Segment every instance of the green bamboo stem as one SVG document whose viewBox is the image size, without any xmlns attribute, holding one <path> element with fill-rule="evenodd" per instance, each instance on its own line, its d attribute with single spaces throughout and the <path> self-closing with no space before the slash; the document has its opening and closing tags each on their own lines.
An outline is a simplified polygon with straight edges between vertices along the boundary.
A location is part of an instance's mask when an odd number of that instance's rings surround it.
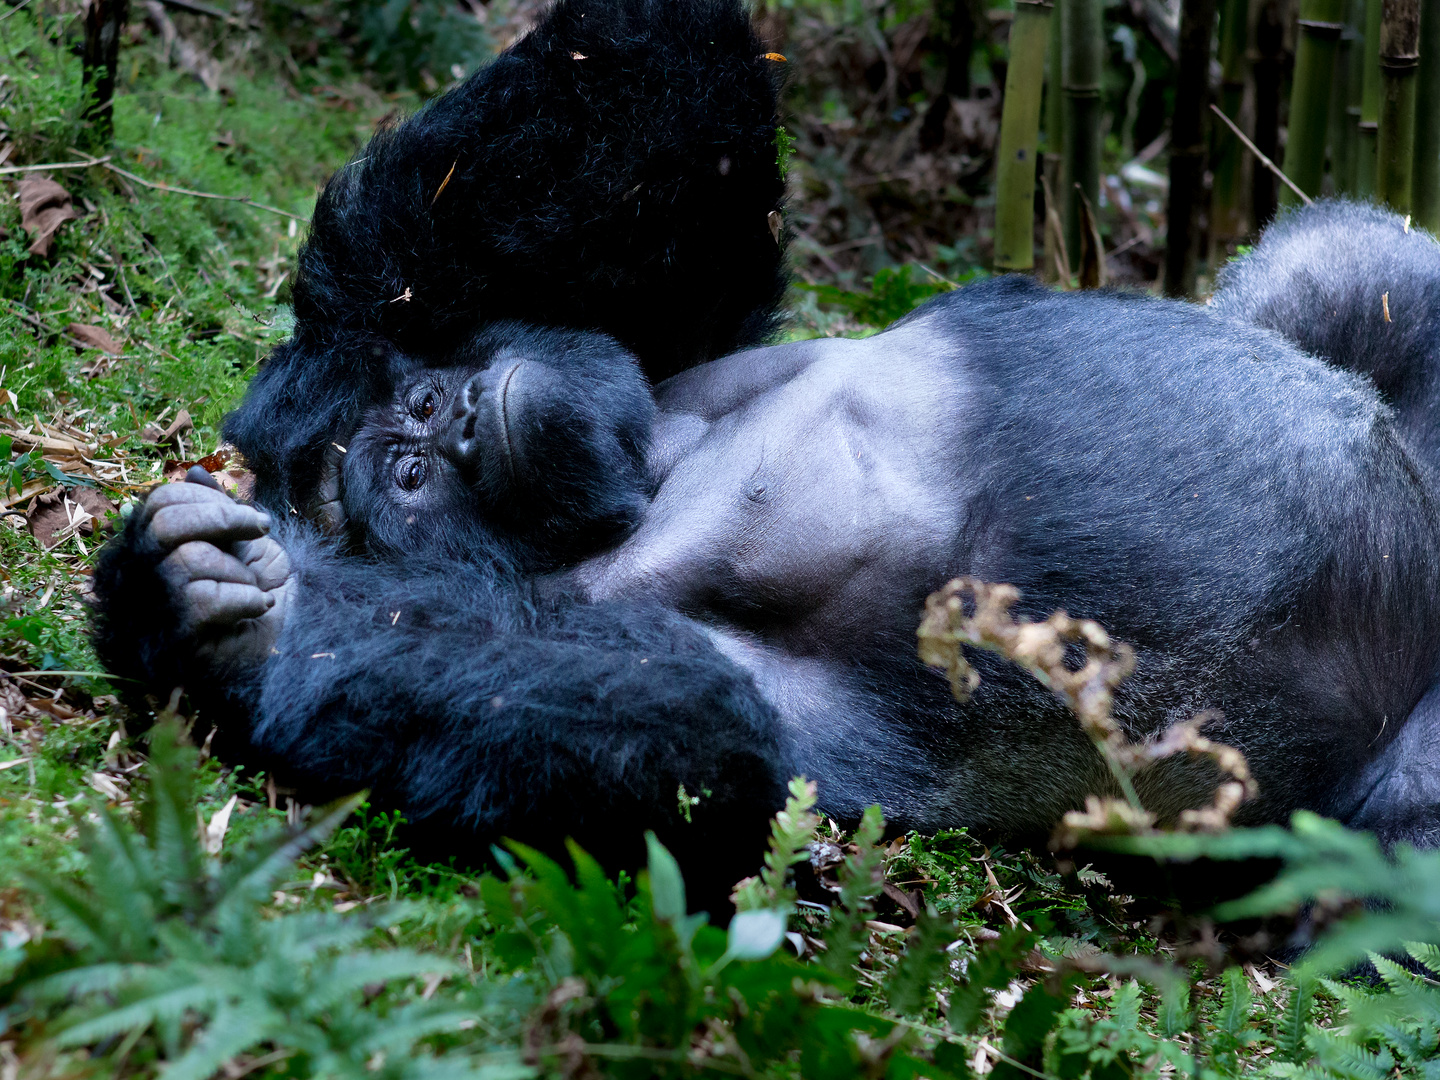
<svg viewBox="0 0 1440 1080">
<path fill-rule="evenodd" d="M 1302 0 L 1289 117 L 1288 136 L 1282 169 L 1299 188 L 1312 198 L 1320 196 L 1324 173 L 1325 149 L 1337 49 L 1343 30 L 1344 0 Z M 1297 197 L 1287 186 L 1280 191 L 1281 206 L 1296 204 Z"/>
<path fill-rule="evenodd" d="M 1357 129 L 1356 193 L 1361 197 L 1372 198 L 1376 195 L 1378 168 L 1378 129 L 1381 93 L 1381 78 L 1379 62 L 1379 43 L 1383 0 L 1366 0 L 1365 36 L 1363 41 L 1362 96 L 1360 120 Z"/>
<path fill-rule="evenodd" d="M 1215 130 L 1212 139 L 1213 176 L 1211 201 L 1212 265 L 1217 265 L 1228 257 L 1227 242 L 1246 234 L 1246 223 L 1242 195 L 1243 163 L 1243 145 L 1224 130 Z M 1219 108 L 1233 121 L 1239 122 L 1247 74 L 1247 0 L 1225 0 L 1220 16 L 1219 56 L 1222 72 Z"/>
<path fill-rule="evenodd" d="M 1384 0 L 1379 45 L 1379 62 L 1382 79 L 1377 152 L 1377 198 L 1401 215 L 1410 213 L 1412 193 L 1417 84 L 1420 38 L 1420 0 Z"/>
<path fill-rule="evenodd" d="M 1216 0 L 1182 0 L 1175 104 L 1172 124 L 1169 201 L 1167 212 L 1167 235 L 1163 287 L 1166 295 L 1178 297 L 1195 295 L 1197 220 L 1203 193 L 1206 144 L 1205 140 L 1211 45 L 1216 15 Z"/>
<path fill-rule="evenodd" d="M 1330 192 L 1337 194 L 1345 193 L 1349 183 L 1348 159 L 1353 136 L 1353 124 L 1347 114 L 1350 94 L 1349 79 L 1351 68 L 1351 57 L 1359 31 L 1357 21 L 1352 18 L 1352 10 L 1355 5 L 1346 0 L 1346 14 L 1343 31 L 1338 41 L 1335 56 L 1329 108 L 1327 138 L 1330 181 Z"/>
<path fill-rule="evenodd" d="M 1440 0 L 1422 0 L 1420 58 L 1416 111 L 1412 211 L 1418 225 L 1440 235 Z"/>
<path fill-rule="evenodd" d="M 1006 77 L 997 166 L 994 266 L 999 271 L 1031 271 L 1034 266 L 1034 202 L 1039 126 L 1049 30 L 1053 8 L 1049 0 L 1017 0 L 1010 32 L 1009 64 Z"/>
<path fill-rule="evenodd" d="M 1337 189 L 1340 194 L 1353 195 L 1358 194 L 1357 177 L 1360 150 L 1359 141 L 1359 124 L 1361 119 L 1366 49 L 1365 27 L 1366 11 L 1366 0 L 1351 0 L 1347 20 L 1347 33 L 1352 39 L 1348 50 L 1347 105 L 1341 122 L 1345 128 L 1343 170 Z"/>
<path fill-rule="evenodd" d="M 1062 82 L 1065 142 L 1061 200 L 1065 210 L 1064 216 L 1066 249 L 1073 255 L 1081 250 L 1082 213 L 1076 185 L 1093 206 L 1098 206 L 1101 153 L 1101 83 L 1105 51 L 1103 33 L 1101 0 L 1064 0 L 1062 7 Z"/>
<path fill-rule="evenodd" d="M 1062 190 L 1062 166 L 1064 147 L 1064 110 L 1062 88 L 1062 45 L 1063 7 L 1066 0 L 1056 0 L 1056 9 L 1050 21 L 1047 59 L 1044 132 L 1045 138 L 1046 225 L 1042 277 L 1049 282 L 1064 276 L 1068 284 L 1069 269 L 1066 265 L 1063 275 L 1057 268 L 1061 235 L 1051 227 L 1052 218 L 1063 220 L 1063 213 L 1055 202 L 1056 194 Z"/>
</svg>

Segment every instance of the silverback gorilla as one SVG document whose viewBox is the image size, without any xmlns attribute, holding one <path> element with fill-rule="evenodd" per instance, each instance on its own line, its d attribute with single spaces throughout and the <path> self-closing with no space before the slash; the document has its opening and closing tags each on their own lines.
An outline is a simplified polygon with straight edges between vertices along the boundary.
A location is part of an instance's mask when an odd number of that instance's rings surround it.
<svg viewBox="0 0 1440 1080">
<path fill-rule="evenodd" d="M 1305 806 L 1377 829 L 1388 839 L 1426 840 L 1435 823 L 1435 780 L 1415 786 L 1412 711 L 1435 679 L 1440 652 L 1440 522 L 1427 476 L 1370 381 L 1309 356 L 1277 334 L 1191 305 L 1111 294 L 1055 294 L 1022 279 L 1000 279 L 941 296 L 877 337 L 748 348 L 688 368 L 650 388 L 644 374 L 664 374 L 664 340 L 626 340 L 623 304 L 594 301 L 594 280 L 571 290 L 592 305 L 573 320 L 522 308 L 507 322 L 462 289 L 428 315 L 447 327 L 351 325 L 331 309 L 301 309 L 295 342 L 267 368 L 229 428 L 256 469 L 262 508 L 240 505 L 200 482 L 163 487 L 134 515 L 97 567 L 96 646 L 113 670 L 162 692 L 183 684 L 233 756 L 281 767 L 316 794 L 369 787 L 448 851 L 480 854 L 502 834 L 551 847 L 570 835 L 603 859 L 630 859 L 642 827 L 687 853 L 700 894 L 714 897 L 753 863 L 788 774 L 818 779 L 825 809 L 848 819 L 874 801 L 901 827 L 983 826 L 1037 833 L 1108 780 L 1094 750 L 1065 710 L 1029 676 L 981 655 L 981 689 L 962 707 L 915 656 L 915 626 L 926 594 L 960 573 L 1017 584 L 1031 617 L 1063 606 L 1136 646 L 1137 672 L 1118 692 L 1116 714 L 1135 738 L 1207 709 L 1221 714 L 1208 733 L 1246 752 L 1262 791 L 1243 816 L 1268 821 Z M 714 329 L 678 350 L 685 363 L 747 342 L 766 327 L 778 273 L 767 225 L 763 291 L 698 297 Z M 352 185 L 407 188 L 394 171 L 335 180 L 322 199 L 302 266 L 333 267 L 374 242 L 329 207 L 365 201 Z M 1170 759 L 1141 778 L 1147 804 L 1169 814 L 1208 799 L 1215 777 L 1206 765 Z M 534 56 L 561 56 L 577 11 L 655 15 L 665 4 L 565 4 L 529 39 Z M 379 139 L 402 162 L 422 153 L 407 124 Z M 345 528 L 335 539 L 288 511 L 297 498 Z M 738 5 L 667 5 L 734 21 Z M 741 19 L 730 59 L 756 52 Z M 608 210 L 630 190 L 617 184 L 594 196 Z M 429 279 L 421 266 L 406 287 L 419 297 Z M 330 275 L 336 297 L 361 286 Z"/>
</svg>

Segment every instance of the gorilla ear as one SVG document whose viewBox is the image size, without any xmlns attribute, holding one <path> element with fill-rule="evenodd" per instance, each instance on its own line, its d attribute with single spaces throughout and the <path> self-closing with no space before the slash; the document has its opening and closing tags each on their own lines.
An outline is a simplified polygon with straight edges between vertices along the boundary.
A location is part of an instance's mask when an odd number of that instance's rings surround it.
<svg viewBox="0 0 1440 1080">
<path fill-rule="evenodd" d="M 324 451 L 320 480 L 313 499 L 307 506 L 303 515 L 327 535 L 334 536 L 342 534 L 347 523 L 342 497 L 341 461 L 344 451 L 333 441 Z"/>
</svg>

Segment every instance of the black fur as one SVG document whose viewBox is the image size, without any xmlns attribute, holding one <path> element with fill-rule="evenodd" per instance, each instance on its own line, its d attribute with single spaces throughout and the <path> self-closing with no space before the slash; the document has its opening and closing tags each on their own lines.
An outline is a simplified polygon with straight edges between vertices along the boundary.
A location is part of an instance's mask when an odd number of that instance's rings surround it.
<svg viewBox="0 0 1440 1080">
<path fill-rule="evenodd" d="M 278 655 L 224 685 L 192 681 L 191 695 L 240 694 L 240 704 L 207 704 L 260 751 L 326 788 L 368 786 L 462 851 L 500 833 L 551 844 L 567 833 L 596 848 L 656 826 L 720 878 L 751 860 L 786 773 L 818 779 L 825 808 L 847 819 L 877 800 L 900 827 L 988 826 L 1016 832 L 1043 830 L 1107 779 L 1076 721 L 1032 678 L 987 655 L 980 690 L 963 708 L 915 657 L 914 630 L 925 594 L 958 573 L 1019 584 L 1029 616 L 1061 608 L 1099 621 L 1138 650 L 1138 672 L 1117 694 L 1116 715 L 1137 738 L 1210 708 L 1223 714 L 1210 733 L 1249 754 L 1262 794 L 1244 820 L 1283 820 L 1298 806 L 1353 817 L 1397 835 L 1419 835 L 1433 815 L 1399 780 L 1365 779 L 1418 733 L 1403 723 L 1434 678 L 1440 649 L 1440 523 L 1430 490 L 1374 389 L 1260 330 L 1185 304 L 1101 294 L 1056 294 L 1014 278 L 952 292 L 867 341 L 815 340 L 736 354 L 661 384 L 649 462 L 653 488 L 636 528 L 610 550 L 540 580 L 504 569 L 510 551 L 478 530 L 464 560 L 411 553 L 403 566 L 335 556 L 296 526 L 282 537 L 300 570 Z M 1166 816 L 1209 798 L 1216 778 L 1204 764 L 1171 759 L 1141 779 L 1144 796 Z M 131 617 L 113 604 L 124 543 L 97 572 L 102 654 L 122 674 L 156 678 L 107 648 Z M 680 826 L 676 798 L 681 783 L 707 813 L 694 834 Z M 729 834 L 736 844 L 716 863 L 707 845 Z M 596 438 L 582 425 L 563 439 Z"/>
<path fill-rule="evenodd" d="M 1229 263 L 1220 276 L 1213 306 L 1222 313 L 1272 330 L 1331 364 L 1369 377 L 1395 413 L 1400 427 L 1426 465 L 1440 470 L 1440 242 L 1395 213 L 1367 203 L 1327 200 L 1283 214 L 1266 230 L 1259 244 L 1249 253 Z"/>
<path fill-rule="evenodd" d="M 571 563 L 614 544 L 640 521 L 652 485 L 645 468 L 656 404 L 634 358 L 608 338 L 573 331 L 536 329 L 506 322 L 485 328 L 456 350 L 444 367 L 424 367 L 400 356 L 390 366 L 388 400 L 369 410 L 342 457 L 340 497 L 358 546 L 394 557 L 419 549 L 466 558 L 500 543 L 514 563 L 532 571 Z"/>
<path fill-rule="evenodd" d="M 1289 211 L 1270 226 L 1252 251 L 1226 266 L 1213 305 L 1222 314 L 1273 330 L 1335 366 L 1365 376 L 1394 409 L 1398 431 L 1430 475 L 1432 489 L 1440 480 L 1440 242 L 1390 211 L 1367 204 L 1335 200 Z M 1338 792 L 1333 812 L 1354 826 L 1375 831 L 1383 841 L 1432 846 L 1440 840 L 1440 682 L 1436 683 L 1412 712 L 1387 712 L 1390 745 Z M 1416 605 L 1440 603 L 1435 591 L 1416 584 Z"/>
<path fill-rule="evenodd" d="M 254 466 L 266 504 L 306 508 L 326 445 L 349 430 L 380 393 L 374 381 L 395 351 L 436 361 L 485 322 L 503 319 L 606 333 L 635 353 L 652 381 L 767 337 L 788 276 L 769 218 L 782 204 L 784 187 L 776 159 L 775 114 L 780 65 L 765 58 L 740 0 L 560 0 L 536 29 L 460 86 L 373 140 L 329 181 L 318 202 L 294 282 L 295 335 L 269 358 L 225 432 Z"/>
</svg>

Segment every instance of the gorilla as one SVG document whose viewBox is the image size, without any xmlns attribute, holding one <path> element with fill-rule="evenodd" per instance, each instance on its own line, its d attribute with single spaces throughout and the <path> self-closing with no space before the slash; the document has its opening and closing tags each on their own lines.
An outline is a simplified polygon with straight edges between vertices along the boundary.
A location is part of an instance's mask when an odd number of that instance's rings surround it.
<svg viewBox="0 0 1440 1080">
<path fill-rule="evenodd" d="M 1301 348 L 1336 367 L 1366 376 L 1393 412 L 1398 431 L 1434 485 L 1440 482 L 1440 242 L 1398 215 L 1366 203 L 1330 200 L 1284 215 L 1270 226 L 1254 250 L 1229 264 L 1222 273 L 1212 306 L 1227 316 L 1276 331 Z M 1348 820 L 1352 825 L 1377 832 L 1384 839 L 1396 838 L 1396 822 L 1405 822 L 1398 836 L 1431 846 L 1440 841 L 1440 687 L 1439 683 L 1421 701 L 1389 746 L 1369 763 L 1354 788 L 1360 801 Z"/>
<path fill-rule="evenodd" d="M 678 831 L 677 790 L 698 794 L 706 836 L 755 842 L 790 772 L 818 779 L 829 812 L 845 818 L 878 801 L 898 827 L 985 826 L 1040 831 L 1108 781 L 1096 752 L 1061 705 L 1028 676 L 995 661 L 965 706 L 915 657 L 914 626 L 926 593 L 959 573 L 1018 584 L 1033 617 L 1058 607 L 1098 620 L 1137 649 L 1137 672 L 1118 691 L 1115 714 L 1137 739 L 1207 708 L 1223 714 L 1210 733 L 1247 753 L 1261 790 L 1245 820 L 1280 820 L 1298 806 L 1351 817 L 1359 773 L 1391 744 L 1434 677 L 1440 647 L 1440 525 L 1431 492 L 1374 389 L 1266 333 L 1181 303 L 1106 295 L 1055 295 L 1026 280 L 1002 279 L 941 296 L 883 334 L 861 341 L 825 339 L 738 352 L 660 383 L 650 409 L 616 413 L 614 427 L 547 428 L 532 419 L 570 401 L 548 332 L 502 327 L 475 341 L 467 367 L 408 374 L 344 463 L 345 505 L 405 558 L 358 558 L 197 483 L 162 488 L 134 518 L 98 573 L 109 638 L 135 631 L 134 600 L 167 597 L 174 623 L 161 664 L 260 751 L 320 782 L 370 788 L 430 827 L 593 844 L 648 824 Z M 512 538 L 490 543 L 472 526 L 467 560 L 426 552 L 425 537 L 533 491 L 549 538 L 546 459 L 604 462 L 648 415 L 627 503 L 639 517 L 616 539 L 613 515 L 591 534 L 596 550 L 546 572 L 517 565 Z M 1168 760 L 1140 779 L 1146 804 L 1168 815 L 1207 799 L 1215 779 L 1204 764 Z M 608 366 L 617 358 L 602 339 L 592 354 Z"/>
<path fill-rule="evenodd" d="M 282 769 L 313 796 L 367 787 L 441 850 L 479 857 L 501 835 L 552 848 L 571 836 L 611 866 L 635 857 L 642 827 L 679 852 L 698 895 L 714 898 L 754 863 L 789 774 L 817 779 L 826 811 L 847 820 L 877 801 L 897 828 L 977 826 L 1034 834 L 1111 781 L 1095 750 L 1060 703 L 1028 676 L 987 654 L 979 690 L 963 706 L 915 656 L 915 628 L 926 594 L 961 573 L 1018 585 L 1031 618 L 1058 608 L 1098 621 L 1137 650 L 1137 673 L 1118 690 L 1114 713 L 1133 739 L 1209 709 L 1220 715 L 1207 733 L 1246 752 L 1261 787 L 1243 820 L 1279 820 L 1303 806 L 1378 829 L 1389 839 L 1426 839 L 1440 795 L 1416 775 L 1412 711 L 1435 680 L 1440 653 L 1440 518 L 1427 474 L 1371 380 L 1310 355 L 1275 332 L 1195 305 L 1116 294 L 1058 294 L 1013 277 L 949 292 L 873 338 L 756 346 L 773 314 L 777 270 L 765 139 L 738 122 L 665 169 L 681 203 L 692 172 L 751 180 L 686 205 L 701 224 L 731 221 L 744 265 L 766 286 L 655 280 L 704 262 L 704 245 L 669 244 L 663 233 L 693 224 L 661 215 L 612 233 L 608 273 L 589 277 L 578 254 L 559 264 L 562 302 L 491 304 L 509 261 L 540 267 L 485 205 L 472 204 L 447 226 L 377 236 L 356 223 L 371 205 L 413 225 L 456 183 L 508 188 L 489 171 L 444 165 L 452 144 L 506 145 L 486 79 L 540 88 L 505 122 L 523 124 L 596 92 L 525 73 L 584 64 L 639 41 L 636 63 L 672 63 L 700 15 L 732 26 L 708 66 L 748 72 L 755 102 L 775 91 L 737 4 L 563 1 L 542 27 L 450 99 L 378 138 L 323 194 L 296 283 L 297 335 L 268 364 L 227 426 L 257 473 L 257 506 L 239 505 L 197 478 L 156 491 L 103 554 L 96 573 L 95 647 L 112 670 L 162 694 L 182 684 L 230 757 Z M 1140 778 L 1141 796 L 1166 817 L 1209 799 L 1216 777 L 1207 763 L 1167 759 Z M 573 217 L 576 235 L 604 234 L 629 188 L 611 184 L 594 214 Z M 627 34 L 565 37 L 633 16 Z M 427 306 L 389 313 L 401 283 Z M 648 333 L 647 309 L 675 339 Z"/>
</svg>

